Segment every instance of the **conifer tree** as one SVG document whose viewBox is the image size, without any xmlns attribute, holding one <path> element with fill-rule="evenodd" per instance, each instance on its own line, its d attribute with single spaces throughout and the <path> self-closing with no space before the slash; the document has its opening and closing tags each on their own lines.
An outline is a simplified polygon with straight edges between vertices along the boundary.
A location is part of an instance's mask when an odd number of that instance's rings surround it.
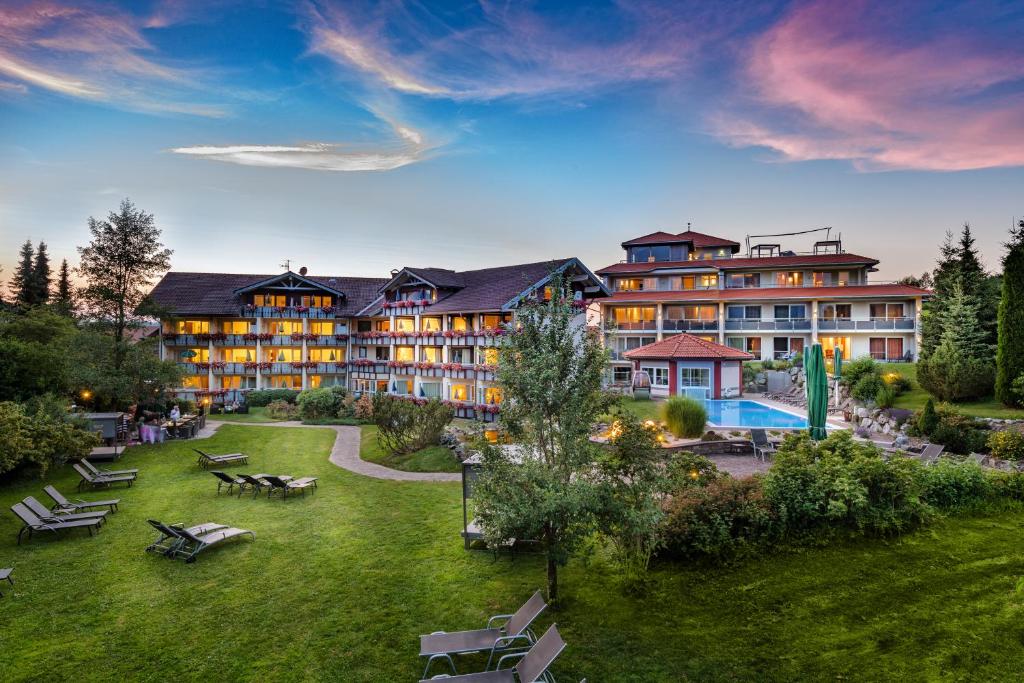
<svg viewBox="0 0 1024 683">
<path fill-rule="evenodd" d="M 918 364 L 918 379 L 922 387 L 939 398 L 948 401 L 989 396 L 993 386 L 992 350 L 986 339 L 986 332 L 978 325 L 978 304 L 975 297 L 968 296 L 960 285 L 956 284 L 942 314 L 942 337 L 932 353 Z"/>
<path fill-rule="evenodd" d="M 33 298 L 36 304 L 46 304 L 49 300 L 50 288 L 52 280 L 49 259 L 45 242 L 40 241 L 36 252 L 32 275 Z"/>
<path fill-rule="evenodd" d="M 10 284 L 15 304 L 28 308 L 35 304 L 35 291 L 33 278 L 34 270 L 34 250 L 30 240 L 26 240 L 20 251 L 18 264 Z"/>
<path fill-rule="evenodd" d="M 73 315 L 75 309 L 67 259 L 63 259 L 59 271 L 56 297 L 54 302 L 59 312 L 65 315 Z"/>
<path fill-rule="evenodd" d="M 1016 379 L 1024 376 L 1024 219 L 1016 228 L 1012 229 L 1003 261 L 1002 289 L 998 315 L 998 342 L 996 360 L 996 379 L 995 388 L 996 398 L 1006 405 L 1016 405 L 1021 403 L 1024 398 L 1016 394 L 1013 384 Z"/>
<path fill-rule="evenodd" d="M 947 231 L 943 242 L 940 247 L 940 257 L 932 276 L 933 296 L 925 302 L 921 325 L 922 326 L 920 355 L 922 359 L 927 357 L 938 344 L 942 333 L 942 319 L 945 306 L 958 277 L 957 248 L 954 243 L 954 237 L 952 231 Z"/>
</svg>

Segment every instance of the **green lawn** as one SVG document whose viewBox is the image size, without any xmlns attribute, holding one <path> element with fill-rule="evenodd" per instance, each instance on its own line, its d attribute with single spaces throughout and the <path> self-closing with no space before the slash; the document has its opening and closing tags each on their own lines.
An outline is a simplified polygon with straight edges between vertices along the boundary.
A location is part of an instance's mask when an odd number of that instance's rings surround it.
<svg viewBox="0 0 1024 683">
<path fill-rule="evenodd" d="M 419 633 L 482 626 L 489 614 L 513 611 L 544 579 L 539 556 L 499 557 L 462 549 L 460 485 L 371 480 L 334 467 L 327 459 L 333 433 L 325 430 L 225 426 L 206 444 L 212 452 L 246 451 L 251 465 L 232 471 L 267 471 L 321 477 L 316 495 L 287 500 L 216 495 L 214 477 L 196 468 L 188 442 L 133 448 L 120 464 L 144 470 L 134 489 L 117 489 L 123 507 L 94 539 L 80 533 L 16 547 L 17 522 L 9 512 L 0 516 L 0 566 L 14 566 L 17 586 L 0 599 L 0 680 L 276 680 L 415 681 L 423 669 L 417 655 Z M 539 619 L 540 630 L 556 620 L 569 645 L 554 669 L 560 681 L 803 680 L 1017 680 L 1024 657 L 1024 594 L 1018 586 L 1024 571 L 1024 512 L 996 516 L 949 520 L 903 538 L 804 551 L 718 568 L 666 565 L 655 568 L 650 589 L 640 597 L 627 597 L 617 588 L 611 568 L 600 557 L 589 563 L 574 562 L 560 573 L 564 605 Z M 153 537 L 145 518 L 190 522 L 219 521 L 255 530 L 259 537 L 207 552 L 192 566 L 142 552 Z M 27 494 L 41 495 L 42 483 L 36 481 L 0 487 L 0 502 L 5 508 Z M 49 479 L 70 494 L 74 477 L 63 469 Z"/>
<path fill-rule="evenodd" d="M 883 365 L 884 371 L 893 370 L 910 379 L 913 383 L 913 389 L 897 397 L 894 407 L 918 410 L 923 408 L 930 394 L 917 383 L 916 363 L 892 363 Z M 960 412 L 977 417 L 1024 419 L 1024 409 L 1008 408 L 991 397 L 980 401 L 953 403 L 954 407 Z"/>
<path fill-rule="evenodd" d="M 250 407 L 249 412 L 241 414 L 237 413 L 227 413 L 210 415 L 209 419 L 213 420 L 231 422 L 258 423 L 265 423 L 282 421 L 270 417 L 265 414 L 265 407 Z"/>
<path fill-rule="evenodd" d="M 634 414 L 642 420 L 650 419 L 660 421 L 661 419 L 660 409 L 664 402 L 661 400 L 637 400 L 630 397 L 624 397 L 622 401 L 622 405 L 625 410 Z"/>
<path fill-rule="evenodd" d="M 433 446 L 406 455 L 396 456 L 383 450 L 376 439 L 377 427 L 373 425 L 362 425 L 361 430 L 361 438 L 360 457 L 364 460 L 377 463 L 395 469 L 414 472 L 461 472 L 461 467 L 449 448 L 442 446 Z"/>
</svg>

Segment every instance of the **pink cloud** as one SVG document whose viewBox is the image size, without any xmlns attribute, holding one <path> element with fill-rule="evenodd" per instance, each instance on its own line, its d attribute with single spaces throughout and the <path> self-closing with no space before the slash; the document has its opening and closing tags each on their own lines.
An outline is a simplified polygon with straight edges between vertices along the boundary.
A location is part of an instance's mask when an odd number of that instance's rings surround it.
<svg viewBox="0 0 1024 683">
<path fill-rule="evenodd" d="M 1019 41 L 969 40 L 959 24 L 946 33 L 915 27 L 915 18 L 889 7 L 861 2 L 838 3 L 825 0 L 798 7 L 754 41 L 741 62 L 739 95 L 711 118 L 713 132 L 736 146 L 767 146 L 788 160 L 847 159 L 863 170 L 896 169 L 959 170 L 1024 164 L 1024 94 L 1013 83 L 1024 77 L 1024 52 Z"/>
</svg>

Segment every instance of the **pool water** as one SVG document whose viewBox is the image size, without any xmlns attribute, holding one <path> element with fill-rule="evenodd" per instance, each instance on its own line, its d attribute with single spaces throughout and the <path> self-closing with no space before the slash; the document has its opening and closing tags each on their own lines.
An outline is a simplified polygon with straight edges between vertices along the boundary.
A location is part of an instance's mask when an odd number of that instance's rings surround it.
<svg viewBox="0 0 1024 683">
<path fill-rule="evenodd" d="M 774 428 L 806 429 L 808 425 L 807 418 L 783 411 L 754 401 L 744 400 L 708 400 L 704 402 L 708 416 L 708 422 L 715 427 Z"/>
</svg>

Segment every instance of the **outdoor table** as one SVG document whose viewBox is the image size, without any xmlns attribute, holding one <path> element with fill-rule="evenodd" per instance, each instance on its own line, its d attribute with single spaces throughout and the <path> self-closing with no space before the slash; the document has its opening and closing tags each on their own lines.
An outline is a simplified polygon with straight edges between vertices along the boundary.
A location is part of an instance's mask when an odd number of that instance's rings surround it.
<svg viewBox="0 0 1024 683">
<path fill-rule="evenodd" d="M 92 462 L 110 462 L 114 461 L 120 456 L 121 452 L 118 446 L 102 446 L 91 449 L 92 450 L 86 459 Z"/>
</svg>

